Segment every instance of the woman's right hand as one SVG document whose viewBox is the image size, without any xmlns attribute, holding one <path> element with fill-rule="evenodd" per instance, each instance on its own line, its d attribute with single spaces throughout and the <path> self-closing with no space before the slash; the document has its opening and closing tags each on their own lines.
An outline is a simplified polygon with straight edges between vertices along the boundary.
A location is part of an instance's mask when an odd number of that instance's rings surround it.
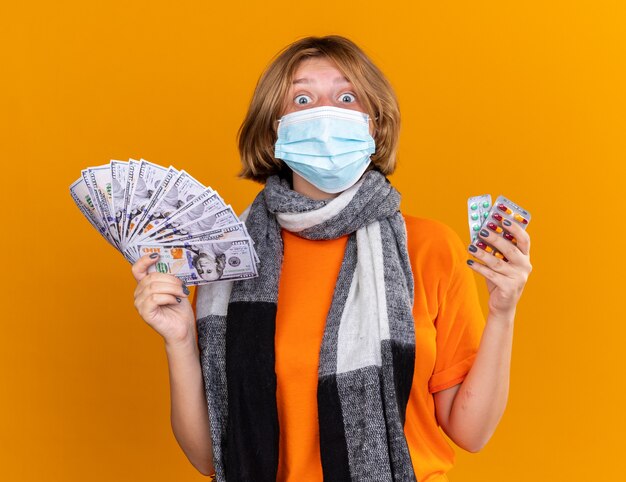
<svg viewBox="0 0 626 482">
<path fill-rule="evenodd" d="M 190 341 L 195 342 L 195 320 L 194 313 L 188 298 L 189 291 L 181 280 L 172 275 L 155 272 L 148 273 L 148 269 L 158 261 L 158 255 L 153 254 L 141 257 L 133 266 L 131 271 L 138 283 L 134 293 L 134 304 L 141 317 L 164 338 L 166 344 L 173 345 Z"/>
</svg>

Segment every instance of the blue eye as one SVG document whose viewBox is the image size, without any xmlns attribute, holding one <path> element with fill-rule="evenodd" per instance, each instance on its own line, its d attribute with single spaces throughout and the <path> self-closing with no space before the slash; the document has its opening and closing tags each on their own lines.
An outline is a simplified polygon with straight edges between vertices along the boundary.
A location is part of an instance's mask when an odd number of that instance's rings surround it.
<svg viewBox="0 0 626 482">
<path fill-rule="evenodd" d="M 341 102 L 348 103 L 352 103 L 356 101 L 356 98 L 353 94 L 349 93 L 345 93 L 340 96 L 340 98 Z"/>
<path fill-rule="evenodd" d="M 303 94 L 296 96 L 294 100 L 297 104 L 304 105 L 305 105 L 312 101 L 311 100 L 310 97 L 307 96 Z"/>
</svg>

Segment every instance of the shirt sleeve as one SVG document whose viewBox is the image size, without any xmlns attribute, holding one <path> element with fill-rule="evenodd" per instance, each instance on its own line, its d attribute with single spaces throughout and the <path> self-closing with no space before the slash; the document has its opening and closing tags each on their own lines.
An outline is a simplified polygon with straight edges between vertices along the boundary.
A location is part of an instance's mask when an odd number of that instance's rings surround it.
<svg viewBox="0 0 626 482">
<path fill-rule="evenodd" d="M 448 278 L 442 278 L 438 296 L 438 310 L 435 322 L 436 330 L 436 357 L 434 370 L 429 382 L 429 392 L 434 393 L 451 387 L 463 381 L 475 360 L 485 323 L 478 296 L 474 272 L 466 264 L 469 254 L 458 236 L 453 230 L 448 228 L 445 241 L 439 245 L 446 251 L 445 255 L 450 261 Z"/>
</svg>

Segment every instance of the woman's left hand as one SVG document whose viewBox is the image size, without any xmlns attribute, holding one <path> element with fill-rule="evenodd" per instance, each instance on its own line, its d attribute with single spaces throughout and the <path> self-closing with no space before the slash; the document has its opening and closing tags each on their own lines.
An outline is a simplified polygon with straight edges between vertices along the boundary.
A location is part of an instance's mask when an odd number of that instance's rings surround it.
<svg viewBox="0 0 626 482">
<path fill-rule="evenodd" d="M 468 259 L 468 263 L 472 269 L 485 277 L 490 295 L 489 300 L 489 306 L 490 314 L 498 316 L 504 316 L 512 319 L 518 302 L 532 268 L 530 261 L 530 238 L 527 232 L 516 223 L 504 220 L 511 225 L 503 225 L 504 233 L 498 233 L 486 227 L 479 233 L 479 237 L 486 243 L 501 253 L 508 261 L 503 260 L 484 250 L 470 244 L 469 250 L 481 263 Z M 509 233 L 515 238 L 515 243 L 502 235 Z"/>
</svg>

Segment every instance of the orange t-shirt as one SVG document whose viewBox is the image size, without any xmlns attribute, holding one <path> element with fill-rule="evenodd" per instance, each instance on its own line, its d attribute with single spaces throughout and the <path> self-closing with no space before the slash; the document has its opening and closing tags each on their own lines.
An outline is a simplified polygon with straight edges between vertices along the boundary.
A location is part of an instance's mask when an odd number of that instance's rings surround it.
<svg viewBox="0 0 626 482">
<path fill-rule="evenodd" d="M 433 394 L 462 382 L 474 360 L 484 325 L 484 319 L 479 303 L 472 271 L 466 265 L 467 253 L 465 247 L 451 229 L 436 221 L 406 216 L 408 250 L 415 282 L 415 300 L 413 314 L 415 322 L 416 348 L 415 371 L 406 413 L 405 432 L 417 479 L 423 482 L 446 481 L 445 473 L 454 465 L 454 451 L 446 441 L 436 421 Z M 278 482 L 318 482 L 323 480 L 320 455 L 317 404 L 318 359 L 326 320 L 348 237 L 325 241 L 310 241 L 283 230 L 284 256 L 279 287 L 275 338 L 276 348 L 277 402 L 280 428 Z"/>
</svg>

